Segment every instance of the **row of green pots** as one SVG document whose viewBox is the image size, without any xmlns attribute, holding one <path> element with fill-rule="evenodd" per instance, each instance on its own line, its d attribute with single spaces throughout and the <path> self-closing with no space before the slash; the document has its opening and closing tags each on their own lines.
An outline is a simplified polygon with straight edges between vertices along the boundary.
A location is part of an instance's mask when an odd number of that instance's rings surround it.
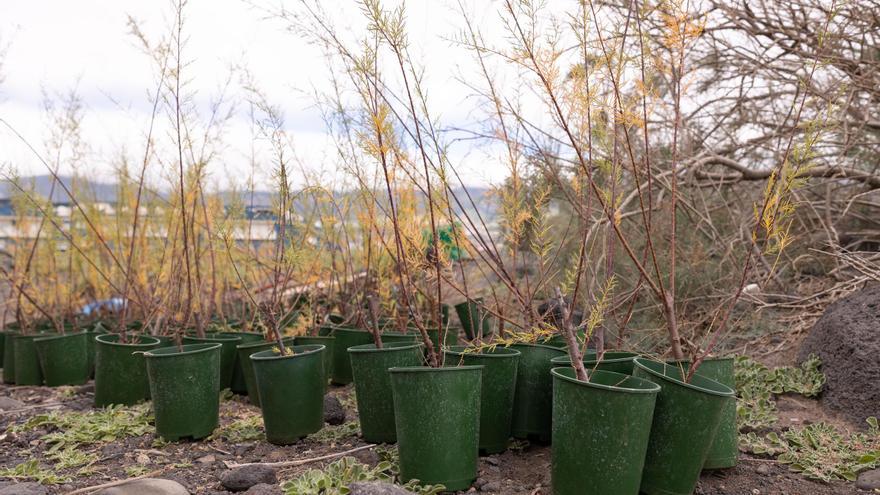
<svg viewBox="0 0 880 495">
<path fill-rule="evenodd" d="M 3 349 L 3 383 L 32 386 L 46 385 L 51 386 L 84 384 L 92 375 L 94 370 L 94 345 L 93 338 L 100 333 L 95 331 L 81 332 L 73 332 L 62 335 L 54 333 L 38 333 L 23 335 L 16 332 L 9 331 L 2 333 Z"/>
</svg>

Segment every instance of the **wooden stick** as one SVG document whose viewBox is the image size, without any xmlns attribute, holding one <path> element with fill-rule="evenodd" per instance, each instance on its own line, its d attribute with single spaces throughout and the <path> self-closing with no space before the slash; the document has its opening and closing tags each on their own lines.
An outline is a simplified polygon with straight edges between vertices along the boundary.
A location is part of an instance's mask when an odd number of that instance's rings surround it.
<svg viewBox="0 0 880 495">
<path fill-rule="evenodd" d="M 260 462 L 240 464 L 228 461 L 224 461 L 224 463 L 229 469 L 247 466 L 260 465 L 268 466 L 278 468 L 292 467 L 330 459 L 346 455 L 360 451 L 374 448 L 376 444 L 370 444 L 349 450 L 313 458 L 289 461 L 275 462 L 266 463 Z"/>
<path fill-rule="evenodd" d="M 133 481 L 158 475 L 164 471 L 164 468 L 143 475 L 122 480 L 119 480 L 103 484 L 78 489 L 68 493 L 68 495 L 74 495 L 87 493 L 101 489 L 117 486 Z"/>
</svg>

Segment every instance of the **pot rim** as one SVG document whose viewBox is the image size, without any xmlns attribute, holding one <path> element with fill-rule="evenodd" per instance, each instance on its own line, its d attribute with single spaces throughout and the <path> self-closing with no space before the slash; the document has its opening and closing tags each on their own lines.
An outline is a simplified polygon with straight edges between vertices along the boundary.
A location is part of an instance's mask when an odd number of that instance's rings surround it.
<svg viewBox="0 0 880 495">
<path fill-rule="evenodd" d="M 719 356 L 707 357 L 703 359 L 703 363 L 711 361 L 713 362 L 722 361 L 735 361 L 735 355 L 730 355 L 728 356 Z M 690 364 L 693 361 L 689 359 L 684 359 L 678 360 L 674 359 L 670 359 L 665 361 L 666 364 L 673 365 L 680 363 Z"/>
<path fill-rule="evenodd" d="M 247 349 L 273 343 L 275 341 L 269 341 L 266 340 L 258 342 L 253 342 L 238 344 L 236 346 L 236 350 L 240 350 Z M 285 344 L 289 342 L 293 345 L 293 337 L 286 337 L 282 339 Z"/>
<path fill-rule="evenodd" d="M 335 338 L 334 336 L 330 335 L 326 335 L 322 336 L 318 335 L 314 336 L 310 335 L 299 335 L 301 336 L 297 336 L 293 337 L 294 341 L 296 339 L 311 339 L 330 340 L 334 340 Z M 305 345 L 311 345 L 309 344 L 302 344 Z"/>
<path fill-rule="evenodd" d="M 230 342 L 241 341 L 241 337 L 232 335 L 224 335 L 218 332 L 213 336 L 200 337 L 194 336 L 184 335 L 183 338 L 184 342 L 188 340 L 197 343 L 226 343 Z"/>
<path fill-rule="evenodd" d="M 349 327 L 333 325 L 321 325 L 319 328 L 327 329 L 328 328 L 334 333 L 339 331 L 361 333 L 359 332 L 369 333 L 369 330 L 352 327 Z"/>
<path fill-rule="evenodd" d="M 379 353 L 387 351 L 408 350 L 421 347 L 424 344 L 420 343 L 396 342 L 391 342 L 389 343 L 383 343 L 383 348 L 377 348 L 375 343 L 358 345 L 347 348 L 348 353 L 362 354 L 367 353 Z"/>
<path fill-rule="evenodd" d="M 437 372 L 471 371 L 478 370 L 482 370 L 486 367 L 483 365 L 463 365 L 465 366 L 442 367 L 435 368 L 427 366 L 392 367 L 387 370 L 391 373 L 414 373 Z"/>
<path fill-rule="evenodd" d="M 515 343 L 504 347 L 512 347 L 521 346 L 534 347 L 546 349 L 564 353 L 565 355 L 566 351 L 562 348 L 545 344 L 519 342 L 521 343 Z"/>
<path fill-rule="evenodd" d="M 665 374 L 666 367 L 671 367 L 677 370 L 679 369 L 667 364 L 643 358 L 635 358 L 633 361 L 635 366 L 644 371 L 665 381 L 699 392 L 722 397 L 735 397 L 734 390 L 716 381 L 694 373 L 691 384 L 679 379 Z M 648 366 L 651 364 L 662 366 L 665 372 L 660 372 Z M 697 384 L 703 384 L 704 386 Z"/>
<path fill-rule="evenodd" d="M 629 356 L 617 357 L 599 360 L 597 359 L 587 359 L 586 354 L 581 362 L 588 363 L 613 363 L 629 361 L 639 357 L 641 357 L 641 355 L 637 353 L 628 351 L 606 351 L 604 355 L 611 353 L 630 354 Z M 551 363 L 561 365 L 569 365 L 571 362 L 571 357 L 567 354 L 563 356 L 558 356 L 551 358 Z M 592 357 L 596 357 L 594 353 Z"/>
<path fill-rule="evenodd" d="M 229 335 L 231 336 L 248 335 L 252 335 L 263 336 L 263 332 L 240 331 L 221 331 L 216 334 L 225 336 Z"/>
<path fill-rule="evenodd" d="M 504 359 L 518 357 L 522 355 L 521 352 L 511 347 L 498 346 L 490 352 L 463 352 L 470 347 L 466 345 L 457 345 L 442 349 L 445 354 L 457 356 L 470 356 L 493 359 Z"/>
<path fill-rule="evenodd" d="M 590 382 L 585 382 L 574 377 L 564 375 L 563 370 L 574 370 L 570 367 L 556 367 L 550 370 L 554 378 L 558 378 L 583 387 L 592 388 L 622 393 L 637 394 L 658 394 L 661 390 L 660 385 L 650 381 L 641 378 L 610 371 L 599 370 L 588 372 L 589 375 L 596 374 L 615 375 L 621 377 L 624 381 L 629 380 L 636 380 L 653 387 L 647 388 L 632 388 L 628 387 L 607 385 Z"/>
<path fill-rule="evenodd" d="M 27 334 L 19 333 L 13 336 L 16 339 L 28 339 L 35 340 L 40 338 L 44 338 L 58 336 L 63 335 L 55 332 L 51 332 L 47 333 L 43 332 L 36 333 L 29 333 Z M 69 334 L 64 334 L 65 335 Z"/>
<path fill-rule="evenodd" d="M 153 343 L 144 343 L 140 342 L 136 343 L 121 343 L 117 341 L 108 341 L 107 338 L 119 337 L 119 334 L 115 333 L 103 333 L 105 334 L 100 334 L 95 337 L 96 341 L 106 345 L 126 347 L 141 347 L 154 346 L 161 343 L 159 339 L 153 336 L 139 334 L 137 335 L 139 339 L 147 338 L 156 341 Z"/>
<path fill-rule="evenodd" d="M 66 338 L 82 336 L 86 336 L 89 334 L 86 332 L 78 332 L 74 333 L 59 334 L 41 337 L 35 338 L 33 342 L 42 342 L 61 339 Z"/>
<path fill-rule="evenodd" d="M 251 354 L 250 359 L 253 361 L 274 361 L 302 357 L 324 351 L 326 351 L 326 346 L 318 344 L 305 344 L 307 345 L 292 346 L 295 353 L 291 355 L 276 355 L 273 349 L 269 349 Z M 297 350 L 298 347 L 301 350 Z M 271 354 L 263 355 L 267 353 Z"/>
<path fill-rule="evenodd" d="M 195 344 L 187 344 L 181 346 L 183 350 L 178 352 L 178 346 L 172 346 L 153 349 L 143 352 L 144 357 L 151 358 L 168 358 L 203 353 L 219 349 L 223 345 L 220 343 L 199 343 Z"/>
</svg>

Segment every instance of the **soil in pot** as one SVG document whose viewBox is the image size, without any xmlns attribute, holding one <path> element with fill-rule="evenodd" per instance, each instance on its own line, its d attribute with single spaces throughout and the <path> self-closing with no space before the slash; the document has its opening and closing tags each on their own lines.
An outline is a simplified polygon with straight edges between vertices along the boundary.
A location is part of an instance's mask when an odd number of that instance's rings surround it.
<svg viewBox="0 0 880 495">
<path fill-rule="evenodd" d="M 521 355 L 519 351 L 509 348 L 497 347 L 493 350 L 488 349 L 477 352 L 470 350 L 465 346 L 454 346 L 444 351 L 446 355 L 445 366 L 476 365 L 483 365 L 481 392 L 481 400 L 479 446 L 480 453 L 488 455 L 502 452 L 507 449 L 509 439 L 511 435 L 511 428 L 518 363 Z"/>
<path fill-rule="evenodd" d="M 221 354 L 222 343 L 198 343 L 150 350 L 144 353 L 149 381 L 157 435 L 168 441 L 176 441 L 182 438 L 200 439 L 209 436 L 217 426 L 219 418 L 219 397 Z"/>
<path fill-rule="evenodd" d="M 49 333 L 36 333 L 38 334 L 18 335 L 14 339 L 15 384 L 19 385 L 38 386 L 42 385 L 44 380 L 38 357 L 34 340 L 38 338 L 56 335 Z"/>
<path fill-rule="evenodd" d="M 254 371 L 259 394 L 267 441 L 277 445 L 286 445 L 291 444 L 312 433 L 319 431 L 323 426 L 323 400 L 325 385 L 322 354 L 327 351 L 323 345 L 295 345 L 290 347 L 294 354 L 283 355 L 272 349 L 258 352 L 250 356 Z"/>
<path fill-rule="evenodd" d="M 222 345 L 221 349 L 220 378 L 220 390 L 226 389 L 231 387 L 232 380 L 237 357 L 236 346 L 242 343 L 242 338 L 240 335 L 219 333 L 208 334 L 203 338 L 192 336 L 184 336 L 183 340 L 183 344 L 211 343 L 218 343 Z"/>
<path fill-rule="evenodd" d="M 481 380 L 482 366 L 462 366 L 441 368 L 419 367 L 391 368 L 391 376 L 401 479 L 404 483 L 415 478 L 426 484 L 443 484 L 448 491 L 466 490 L 476 478 L 477 474 Z"/>
<path fill-rule="evenodd" d="M 335 327 L 332 334 L 335 338 L 333 353 L 333 359 L 331 380 L 335 384 L 342 385 L 346 385 L 352 382 L 352 375 L 351 364 L 348 352 L 348 347 L 373 343 L 373 339 L 372 334 L 364 330 L 340 327 Z"/>
<path fill-rule="evenodd" d="M 20 334 L 13 331 L 7 331 L 0 335 L 4 341 L 3 360 L 3 383 L 10 384 L 15 384 L 15 366 L 14 343 L 15 338 Z"/>
<path fill-rule="evenodd" d="M 634 376 L 654 382 L 662 387 L 658 395 L 641 484 L 641 491 L 649 495 L 689 495 L 693 492 L 717 431 L 722 412 L 727 403 L 734 400 L 734 391 L 729 387 L 698 374 L 694 375 L 689 383 L 685 383 L 681 368 L 641 358 L 635 358 Z"/>
<path fill-rule="evenodd" d="M 579 381 L 572 367 L 558 367 L 551 370 L 553 381 L 553 417 L 551 478 L 554 495 L 579 495 L 584 493 L 610 495 L 638 495 L 646 451 L 648 444 L 656 398 L 661 387 L 650 381 L 623 374 L 605 371 L 589 372 L 589 382 Z"/>
<path fill-rule="evenodd" d="M 246 383 L 245 383 L 243 366 L 244 364 L 239 357 L 237 349 L 238 345 L 252 343 L 260 342 L 264 340 L 262 334 L 257 332 L 220 332 L 220 335 L 229 335 L 241 337 L 241 341 L 236 345 L 235 358 L 235 363 L 233 366 L 233 371 L 230 389 L 233 393 L 243 395 L 247 393 Z"/>
<path fill-rule="evenodd" d="M 393 399 L 389 369 L 395 367 L 410 367 L 423 365 L 423 354 L 420 343 L 408 342 L 385 343 L 381 349 L 376 348 L 375 344 L 368 344 L 350 347 L 348 351 L 350 355 L 361 431 L 364 440 L 373 443 L 396 443 L 396 435 Z"/>
<path fill-rule="evenodd" d="M 323 345 L 326 349 L 322 352 L 323 366 L 325 377 L 324 384 L 326 392 L 329 385 L 329 381 L 332 375 L 333 365 L 333 352 L 335 345 L 335 337 L 331 336 L 298 336 L 294 338 L 294 345 Z"/>
<path fill-rule="evenodd" d="M 738 438 L 739 434 L 736 422 L 736 400 L 729 401 L 724 407 L 717 432 L 706 460 L 702 469 L 718 469 L 734 467 L 737 463 L 738 451 Z M 735 390 L 734 357 L 725 357 L 723 358 L 708 358 L 704 360 L 696 373 L 711 379 Z M 689 369 L 690 362 L 685 361 L 671 362 L 669 364 L 682 367 L 685 372 Z"/>
<path fill-rule="evenodd" d="M 90 375 L 88 345 L 89 334 L 84 332 L 33 339 L 44 381 L 46 386 L 80 385 L 87 382 Z"/>
<path fill-rule="evenodd" d="M 633 371 L 633 360 L 639 356 L 637 353 L 624 351 L 606 351 L 603 355 L 601 360 L 596 360 L 597 354 L 591 350 L 583 355 L 583 362 L 587 370 L 599 370 L 631 375 Z M 568 354 L 556 357 L 551 360 L 553 367 L 563 367 L 570 366 L 571 360 Z"/>
<path fill-rule="evenodd" d="M 118 334 L 105 334 L 96 336 L 95 373 L 95 390 L 94 403 L 95 407 L 103 407 L 114 404 L 131 405 L 150 398 L 150 392 L 143 352 L 159 347 L 160 343 L 158 339 L 146 336 L 137 336 L 129 335 L 127 343 L 121 343 Z"/>
<path fill-rule="evenodd" d="M 516 344 L 511 347 L 521 353 L 517 373 L 512 426 L 512 435 L 517 438 L 526 439 L 533 439 L 544 443 L 551 442 L 552 378 L 550 373 L 552 358 L 564 355 L 564 351 L 558 348 L 539 344 Z"/>
</svg>

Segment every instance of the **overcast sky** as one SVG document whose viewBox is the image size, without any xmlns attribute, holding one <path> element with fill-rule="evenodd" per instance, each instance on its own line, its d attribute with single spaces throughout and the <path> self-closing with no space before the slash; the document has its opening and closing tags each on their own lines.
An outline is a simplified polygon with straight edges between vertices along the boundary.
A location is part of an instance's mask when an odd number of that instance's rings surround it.
<svg viewBox="0 0 880 495">
<path fill-rule="evenodd" d="M 109 178 L 109 160 L 124 148 L 136 155 L 142 148 L 150 111 L 147 97 L 156 74 L 147 57 L 140 52 L 126 25 L 128 14 L 137 19 L 150 37 L 166 33 L 173 20 L 170 2 L 158 0 L 3 0 L 0 18 L 0 38 L 8 50 L 3 70 L 5 81 L 0 87 L 0 114 L 31 142 L 41 146 L 46 134 L 46 119 L 42 102 L 44 89 L 49 95 L 77 88 L 85 104 L 83 132 L 92 149 L 89 159 L 95 170 L 88 176 L 97 180 Z M 231 66 L 246 64 L 269 98 L 283 109 L 287 126 L 303 161 L 332 175 L 333 159 L 326 132 L 309 91 L 327 83 L 326 62 L 318 49 L 285 30 L 283 25 L 239 0 L 191 0 L 185 13 L 189 39 L 185 55 L 193 63 L 187 70 L 198 100 L 207 103 L 227 77 Z M 435 109 L 445 125 L 476 126 L 475 100 L 454 75 L 473 69 L 472 62 L 462 50 L 452 47 L 446 39 L 462 26 L 454 0 L 407 0 L 408 26 L 416 59 L 428 64 L 427 85 Z M 243 111 L 230 124 L 226 137 L 229 147 L 212 170 L 212 179 L 220 184 L 245 177 L 251 140 L 250 123 Z M 494 154 L 463 143 L 453 148 L 452 157 L 470 185 L 485 184 L 503 179 L 503 168 L 493 164 Z M 12 164 L 23 174 L 46 172 L 5 129 L 0 131 L 0 163 Z M 331 0 L 324 3 L 339 23 L 355 34 L 362 28 L 362 17 L 355 1 Z M 480 0 L 468 5 L 491 36 L 499 34 L 494 3 Z M 257 180 L 265 180 L 268 171 L 263 170 Z"/>
</svg>

